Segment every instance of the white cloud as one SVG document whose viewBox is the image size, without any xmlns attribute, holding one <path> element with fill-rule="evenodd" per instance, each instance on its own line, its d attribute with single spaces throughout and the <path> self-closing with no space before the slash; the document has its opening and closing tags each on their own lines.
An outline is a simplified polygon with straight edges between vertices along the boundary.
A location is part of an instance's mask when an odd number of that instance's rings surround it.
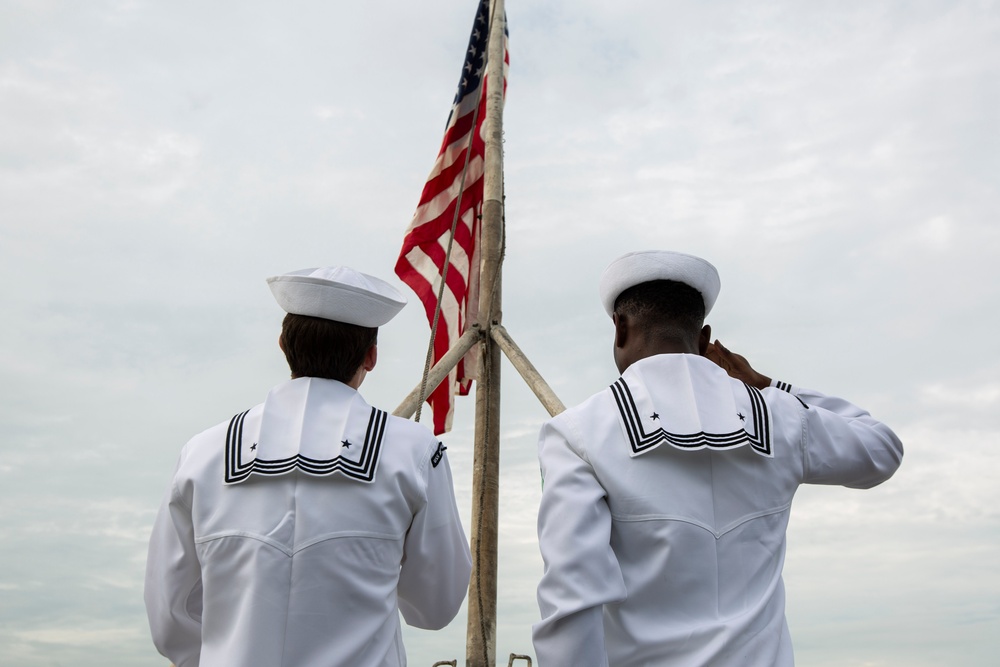
<svg viewBox="0 0 1000 667">
<path fill-rule="evenodd" d="M 949 245 L 953 235 L 954 226 L 951 220 L 946 216 L 937 216 L 926 221 L 918 227 L 917 238 L 932 249 L 944 250 Z"/>
<path fill-rule="evenodd" d="M 933 384 L 921 388 L 922 398 L 926 405 L 964 407 L 968 407 L 978 410 L 990 410 L 995 414 L 995 409 L 1000 403 L 1000 383 L 990 383 L 978 386 L 947 386 L 943 384 Z"/>
<path fill-rule="evenodd" d="M 25 630 L 18 632 L 11 633 L 11 639 L 17 642 L 62 645 L 82 648 L 97 649 L 139 639 L 139 634 L 134 628 L 110 627 L 70 627 Z"/>
</svg>

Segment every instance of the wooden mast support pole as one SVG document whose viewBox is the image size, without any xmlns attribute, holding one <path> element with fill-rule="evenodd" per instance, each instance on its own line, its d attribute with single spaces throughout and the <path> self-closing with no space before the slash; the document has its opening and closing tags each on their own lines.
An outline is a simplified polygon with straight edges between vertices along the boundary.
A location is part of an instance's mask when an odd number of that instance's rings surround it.
<svg viewBox="0 0 1000 667">
<path fill-rule="evenodd" d="M 503 201 L 502 124 L 505 15 L 503 0 L 491 0 L 487 69 L 487 87 L 484 183 L 480 245 L 480 297 L 479 324 L 485 334 L 480 345 L 480 376 L 477 383 L 473 472 L 471 546 L 473 563 L 468 600 L 467 667 L 495 667 L 499 474 L 500 414 L 500 349 L 489 333 L 493 324 L 501 322 L 501 269 L 503 249 Z"/>
<path fill-rule="evenodd" d="M 481 339 L 482 333 L 477 322 L 465 332 L 456 343 L 428 372 L 426 380 L 418 384 L 395 410 L 392 415 L 408 419 L 414 414 L 417 408 L 444 379 L 473 346 Z"/>
<path fill-rule="evenodd" d="M 501 349 L 548 412 L 550 416 L 554 417 L 563 412 L 566 408 L 537 370 L 513 340 L 502 325 L 498 324 L 491 328 L 491 336 Z"/>
</svg>

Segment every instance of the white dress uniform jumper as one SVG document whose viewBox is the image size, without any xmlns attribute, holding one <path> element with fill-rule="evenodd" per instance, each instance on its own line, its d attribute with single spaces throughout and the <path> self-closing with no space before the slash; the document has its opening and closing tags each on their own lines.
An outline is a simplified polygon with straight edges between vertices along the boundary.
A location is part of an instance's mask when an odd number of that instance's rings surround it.
<svg viewBox="0 0 1000 667">
<path fill-rule="evenodd" d="M 540 434 L 539 453 L 544 483 L 539 519 L 539 541 L 546 569 L 537 591 L 542 620 L 533 627 L 534 646 L 540 667 L 655 667 L 709 665 L 713 667 L 792 666 L 792 648 L 784 616 L 785 598 L 781 575 L 791 500 L 800 483 L 835 484 L 866 489 L 888 478 L 899 465 L 903 448 L 891 430 L 849 402 L 784 385 L 761 391 L 733 379 L 706 357 L 664 353 L 632 363 L 617 383 L 548 422 Z"/>
<path fill-rule="evenodd" d="M 437 630 L 452 620 L 466 595 L 471 567 L 468 545 L 456 507 L 449 464 L 442 445 L 425 428 L 369 406 L 357 391 L 334 380 L 299 378 L 273 388 L 265 402 L 194 437 L 184 448 L 168 494 L 156 520 L 149 548 L 145 598 L 155 645 L 179 667 L 310 666 L 394 667 L 407 664 L 400 634 L 399 611 L 410 626 Z"/>
</svg>

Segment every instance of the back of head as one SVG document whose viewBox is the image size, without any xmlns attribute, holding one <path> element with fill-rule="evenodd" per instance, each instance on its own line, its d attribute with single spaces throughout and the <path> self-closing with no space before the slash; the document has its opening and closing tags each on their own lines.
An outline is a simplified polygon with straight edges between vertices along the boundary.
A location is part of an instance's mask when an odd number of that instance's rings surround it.
<svg viewBox="0 0 1000 667">
<path fill-rule="evenodd" d="M 341 266 L 305 269 L 269 278 L 267 282 L 277 302 L 287 314 L 282 325 L 281 344 L 293 376 L 325 378 L 349 383 L 364 362 L 367 351 L 376 344 L 378 328 L 393 318 L 406 303 L 405 297 L 384 280 Z"/>
<path fill-rule="evenodd" d="M 610 317 L 617 313 L 635 325 L 630 328 L 653 342 L 676 342 L 697 343 L 705 318 L 714 305 L 721 287 L 718 273 L 714 266 L 702 258 L 684 253 L 653 250 L 626 253 L 612 261 L 601 276 L 599 291 L 602 304 Z"/>
<path fill-rule="evenodd" d="M 317 377 L 348 383 L 362 365 L 366 353 L 371 346 L 376 344 L 378 329 L 374 327 L 367 327 L 316 317 L 289 313 L 285 316 L 282 326 L 281 345 L 293 377 Z"/>
<path fill-rule="evenodd" d="M 625 316 L 651 339 L 662 341 L 696 341 L 703 326 L 706 313 L 705 302 L 700 292 L 690 285 L 672 280 L 652 280 L 628 287 L 614 301 L 614 312 Z"/>
</svg>

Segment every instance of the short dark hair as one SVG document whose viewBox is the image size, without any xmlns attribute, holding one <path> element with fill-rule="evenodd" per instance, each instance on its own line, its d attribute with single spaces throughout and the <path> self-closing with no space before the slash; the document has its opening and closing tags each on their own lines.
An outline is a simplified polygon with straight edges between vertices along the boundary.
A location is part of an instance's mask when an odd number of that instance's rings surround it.
<svg viewBox="0 0 1000 667">
<path fill-rule="evenodd" d="M 705 314 L 704 300 L 700 292 L 687 284 L 671 280 L 653 280 L 635 285 L 623 291 L 616 299 L 614 308 L 615 312 L 628 317 L 654 337 L 661 339 L 678 340 L 696 340 L 704 324 Z"/>
<path fill-rule="evenodd" d="M 378 328 L 365 327 L 311 316 L 287 314 L 282 323 L 282 347 L 293 376 L 326 378 L 346 383 L 350 381 L 361 366 L 368 349 L 377 342 Z"/>
</svg>

